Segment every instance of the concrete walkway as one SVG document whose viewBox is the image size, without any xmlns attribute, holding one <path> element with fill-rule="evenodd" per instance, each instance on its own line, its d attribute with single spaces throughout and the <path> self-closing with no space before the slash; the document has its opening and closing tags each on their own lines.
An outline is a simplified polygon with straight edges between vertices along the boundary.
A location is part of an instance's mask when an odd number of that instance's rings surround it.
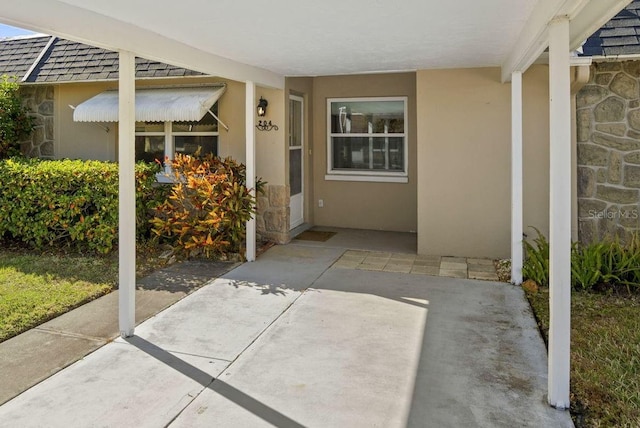
<svg viewBox="0 0 640 428">
<path fill-rule="evenodd" d="M 0 405 L 113 340 L 119 335 L 118 322 L 118 290 L 90 302 L 8 340 L 0 343 Z M 136 321 L 141 322 L 155 315 L 207 283 L 213 277 L 220 276 L 235 267 L 238 263 L 210 262 L 186 262 L 173 265 L 137 281 L 136 298 Z"/>
<path fill-rule="evenodd" d="M 553 410 L 544 403 L 546 384 L 546 358 L 543 344 L 521 290 L 508 284 L 348 268 L 334 265 L 345 250 L 292 244 L 272 248 L 255 262 L 239 266 L 138 326 L 135 338 L 114 340 L 0 407 L 0 425 L 22 427 L 114 426 L 170 427 L 355 427 L 572 426 L 568 413 Z"/>
</svg>

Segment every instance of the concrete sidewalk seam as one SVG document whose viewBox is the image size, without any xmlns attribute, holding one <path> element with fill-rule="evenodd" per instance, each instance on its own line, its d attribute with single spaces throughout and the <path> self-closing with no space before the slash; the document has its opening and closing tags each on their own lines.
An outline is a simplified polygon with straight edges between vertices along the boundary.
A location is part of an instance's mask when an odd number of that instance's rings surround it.
<svg viewBox="0 0 640 428">
<path fill-rule="evenodd" d="M 331 263 L 320 273 L 315 277 L 305 289 L 301 291 L 299 295 L 276 316 L 245 348 L 240 351 L 232 361 L 221 371 L 217 377 L 213 377 L 212 381 L 198 392 L 165 426 L 164 428 L 170 427 L 197 398 L 214 384 L 217 379 L 221 379 L 239 358 L 250 348 L 296 303 L 318 280 L 320 278 L 333 266 L 340 257 L 338 257 Z"/>
<path fill-rule="evenodd" d="M 116 336 L 107 338 L 94 336 L 84 335 L 66 331 L 44 328 L 40 326 L 32 328 L 33 329 L 44 333 L 48 333 L 61 336 L 73 338 L 93 340 L 94 341 L 107 343 L 113 340 Z"/>
<path fill-rule="evenodd" d="M 209 360 L 213 360 L 230 363 L 233 361 L 231 360 L 209 356 L 196 354 L 177 351 L 169 350 L 170 349 L 165 349 L 166 352 L 176 355 L 181 355 L 200 358 Z"/>
<path fill-rule="evenodd" d="M 272 322 L 267 325 L 245 348 L 240 351 L 232 361 L 222 360 L 230 363 L 221 371 L 217 377 L 213 377 L 210 383 L 203 387 L 198 393 L 191 397 L 191 399 L 163 428 L 169 428 L 183 413 L 191 404 L 195 400 L 206 390 L 211 388 L 211 386 L 217 379 L 222 377 L 233 364 L 237 360 L 279 319 L 281 318 L 284 313 L 288 311 L 291 307 L 307 290 L 304 290 L 285 308 L 274 318 Z"/>
</svg>

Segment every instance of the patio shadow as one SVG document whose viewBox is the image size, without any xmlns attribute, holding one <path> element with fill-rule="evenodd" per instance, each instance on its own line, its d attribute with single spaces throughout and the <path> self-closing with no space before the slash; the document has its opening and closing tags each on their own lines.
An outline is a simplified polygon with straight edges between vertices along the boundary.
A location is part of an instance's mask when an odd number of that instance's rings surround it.
<svg viewBox="0 0 640 428">
<path fill-rule="evenodd" d="M 219 379 L 214 378 L 209 374 L 193 366 L 154 344 L 138 336 L 129 337 L 125 341 L 152 357 L 195 381 L 204 387 L 209 389 L 217 393 L 272 425 L 280 427 L 304 428 L 303 425 L 248 395 L 225 382 Z"/>
</svg>

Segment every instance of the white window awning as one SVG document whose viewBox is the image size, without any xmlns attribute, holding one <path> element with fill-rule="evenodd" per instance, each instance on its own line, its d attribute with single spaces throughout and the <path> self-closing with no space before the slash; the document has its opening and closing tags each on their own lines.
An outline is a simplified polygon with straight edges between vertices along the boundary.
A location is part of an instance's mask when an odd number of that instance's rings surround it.
<svg viewBox="0 0 640 428">
<path fill-rule="evenodd" d="M 227 89 L 225 85 L 216 86 L 149 89 L 136 89 L 135 104 L 135 120 L 141 122 L 190 121 L 200 121 Z M 73 120 L 77 122 L 118 122 L 118 90 L 103 92 L 78 105 L 74 111 Z"/>
</svg>

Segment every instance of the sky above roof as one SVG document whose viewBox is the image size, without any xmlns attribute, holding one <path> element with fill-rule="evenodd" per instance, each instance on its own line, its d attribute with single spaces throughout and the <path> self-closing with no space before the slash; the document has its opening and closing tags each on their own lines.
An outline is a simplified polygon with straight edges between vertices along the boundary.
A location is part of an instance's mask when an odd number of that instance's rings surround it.
<svg viewBox="0 0 640 428">
<path fill-rule="evenodd" d="M 0 24 L 0 38 L 7 37 L 11 37 L 25 35 L 30 35 L 35 34 L 34 32 L 15 27 L 10 26 L 8 25 Z"/>
</svg>

